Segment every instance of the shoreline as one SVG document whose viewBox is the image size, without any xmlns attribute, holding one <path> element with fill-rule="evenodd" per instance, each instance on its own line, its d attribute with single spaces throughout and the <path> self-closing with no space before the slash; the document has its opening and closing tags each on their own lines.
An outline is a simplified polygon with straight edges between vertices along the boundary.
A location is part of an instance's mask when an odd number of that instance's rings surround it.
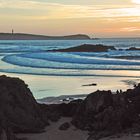
<svg viewBox="0 0 140 140">
<path fill-rule="evenodd" d="M 29 87 L 33 93 L 33 94 L 36 99 L 40 99 L 48 97 L 55 97 L 62 96 L 62 95 L 66 96 L 71 95 L 69 96 L 80 95 L 87 95 L 99 89 L 102 90 L 111 90 L 114 92 L 121 89 L 124 91 L 129 88 L 133 88 L 133 84 L 132 83 L 136 82 L 137 84 L 140 80 L 139 78 L 121 77 L 100 77 L 96 76 L 90 77 L 77 77 L 71 76 L 73 77 L 66 76 L 68 77 L 58 76 L 59 77 L 52 76 L 34 75 L 21 74 L 9 73 L 4 73 L 0 72 L 0 75 L 6 75 L 14 77 L 19 77 L 25 81 L 29 86 Z M 98 85 L 96 86 L 81 86 L 83 85 L 87 85 L 92 83 L 96 83 Z M 128 85 L 128 81 L 132 81 L 134 82 L 130 82 Z M 41 83 L 39 82 L 42 81 Z"/>
<path fill-rule="evenodd" d="M 36 99 L 41 99 L 47 97 L 55 97 L 63 95 L 65 96 L 68 95 L 79 95 L 83 94 L 86 95 L 90 93 L 99 89 L 104 90 L 111 90 L 114 92 L 121 89 L 124 90 L 128 89 L 129 88 L 133 88 L 133 86 L 132 84 L 128 84 L 127 81 L 134 81 L 138 83 L 140 80 L 139 78 L 121 77 L 100 77 L 96 76 L 90 77 L 71 77 L 67 76 L 67 77 L 60 76 L 58 77 L 52 76 L 34 75 L 21 74 L 11 73 L 5 73 L 0 72 L 0 75 L 6 75 L 14 77 L 19 77 L 25 81 L 29 86 L 29 87 L 33 93 Z M 97 83 L 97 86 L 81 86 L 83 85 L 90 84 L 92 83 Z M 42 85 L 40 82 L 38 81 L 42 81 Z"/>
<path fill-rule="evenodd" d="M 61 104 L 41 104 L 36 101 L 32 93 L 25 82 L 18 78 L 4 76 L 0 76 L 0 85 L 2 90 L 0 91 L 1 103 L 2 103 L 1 110 L 6 112 L 7 114 L 9 113 L 10 115 L 5 115 L 2 111 L 0 118 L 2 122 L 1 131 L 2 140 L 9 135 L 19 139 L 32 140 L 70 140 L 100 140 L 126 140 L 124 139 L 137 140 L 140 136 L 140 130 L 139 128 L 140 124 L 139 120 L 140 114 L 139 108 L 140 104 L 140 83 L 135 85 L 132 89 L 126 89 L 126 91 L 116 91 L 116 94 L 115 94 L 109 90 L 98 90 L 95 92 L 89 93 L 85 99 L 83 94 L 82 96 L 83 100 L 79 99 L 79 95 L 75 95 L 77 98 L 77 100 L 72 100 L 67 103 L 62 102 Z M 128 84 L 132 84 L 132 81 L 124 81 Z M 69 96 L 60 96 L 58 99 L 66 97 L 70 97 Z M 8 124 L 6 119 L 8 119 Z"/>
<path fill-rule="evenodd" d="M 139 140 L 140 136 L 139 128 L 137 128 L 137 126 L 131 128 L 131 127 L 123 130 L 122 132 L 119 131 L 119 128 L 114 126 L 113 130 L 115 128 L 116 130 L 113 132 L 109 131 L 110 129 L 106 131 L 106 130 L 102 131 L 102 128 L 101 131 L 98 132 L 94 131 L 93 132 L 87 129 L 81 129 L 81 128 L 78 128 L 73 125 L 73 119 L 76 119 L 72 117 L 62 117 L 59 119 L 57 121 L 53 122 L 52 121 L 49 122 L 51 124 L 45 128 L 45 131 L 41 133 L 37 133 L 38 134 L 28 133 L 28 134 L 24 133 L 24 134 L 16 134 L 16 136 L 17 138 L 24 139 L 24 138 L 28 140 L 38 140 L 39 138 L 40 140 Z M 110 96 L 110 93 L 112 94 L 111 96 L 114 96 L 117 99 L 117 96 L 120 98 L 122 98 L 121 96 L 121 94 L 126 94 L 126 95 L 122 95 L 122 96 L 125 96 L 123 98 L 128 98 L 126 96 L 128 94 L 128 97 L 130 96 L 130 100 L 131 100 L 131 96 L 134 96 L 132 99 L 138 96 L 139 97 L 138 93 L 140 88 L 140 84 L 139 84 L 134 88 L 133 89 L 129 89 L 127 91 L 123 93 L 123 92 L 117 93 L 117 95 L 115 95 L 115 96 L 110 91 L 98 91 L 92 94 L 89 94 L 84 101 L 82 101 L 82 103 L 86 103 L 86 102 L 89 103 L 89 102 L 92 103 L 92 106 L 94 105 L 97 105 L 98 106 L 98 102 L 100 102 L 102 100 L 102 102 L 104 102 L 103 104 L 105 105 L 105 102 L 108 104 L 107 102 L 111 99 L 108 98 Z M 109 112 L 106 112 L 107 110 L 102 112 L 101 114 L 98 112 L 99 113 L 99 116 L 96 116 L 100 118 L 105 113 L 107 115 Z M 69 125 L 68 127 L 65 127 L 64 129 L 61 130 L 60 128 L 65 125 L 64 124 L 68 123 Z M 92 97 L 93 100 L 95 100 L 96 99 L 96 96 L 98 97 L 98 101 L 95 101 L 97 104 L 96 103 L 94 104 L 94 101 L 91 100 L 90 98 Z M 120 101 L 120 104 L 121 102 L 124 102 L 121 104 L 122 107 L 125 107 L 124 103 L 125 103 L 125 101 Z M 106 96 L 108 96 L 107 98 L 108 98 L 108 101 L 105 101 Z M 111 112 L 110 113 L 114 113 L 109 109 L 109 106 L 108 107 L 106 106 Z M 77 114 L 78 115 L 78 119 L 80 119 L 80 115 Z M 93 107 L 91 108 L 92 111 L 93 109 L 97 109 Z M 99 99 L 99 95 L 101 96 L 101 98 Z M 130 102 L 125 104 L 128 104 L 129 106 Z M 89 117 L 88 114 L 86 114 L 88 118 Z M 91 104 L 86 104 L 90 106 Z M 121 113 L 125 113 L 123 112 L 123 109 Z M 110 128 L 107 124 L 108 128 Z M 104 96 L 104 94 L 107 94 Z M 112 118 L 113 116 L 110 116 Z M 129 95 L 132 94 L 131 96 Z M 94 94 L 96 94 L 95 96 Z M 104 99 L 102 97 L 104 97 Z M 85 116 L 83 116 L 84 118 Z M 129 98 L 128 101 L 129 101 Z M 120 110 L 121 111 L 120 109 L 118 111 Z M 134 102 L 135 103 L 135 101 Z M 54 104 L 53 105 L 54 106 Z M 84 122 L 83 123 L 84 124 Z"/>
</svg>

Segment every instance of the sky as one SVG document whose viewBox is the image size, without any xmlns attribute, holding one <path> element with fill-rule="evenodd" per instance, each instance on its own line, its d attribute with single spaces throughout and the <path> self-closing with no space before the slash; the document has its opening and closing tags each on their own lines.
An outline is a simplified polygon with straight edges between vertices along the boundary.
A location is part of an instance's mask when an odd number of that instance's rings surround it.
<svg viewBox="0 0 140 140">
<path fill-rule="evenodd" d="M 12 29 L 14 29 L 14 32 L 23 33 L 29 33 L 47 35 L 51 35 L 56 36 L 74 34 L 86 34 L 92 37 L 140 37 L 140 0 L 0 0 L 0 32 L 11 32 Z"/>
</svg>

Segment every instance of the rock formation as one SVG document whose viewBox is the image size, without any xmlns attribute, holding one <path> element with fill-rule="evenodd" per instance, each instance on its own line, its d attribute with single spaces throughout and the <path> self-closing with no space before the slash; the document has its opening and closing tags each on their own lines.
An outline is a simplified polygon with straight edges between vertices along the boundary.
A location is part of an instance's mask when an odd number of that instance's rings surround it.
<svg viewBox="0 0 140 140">
<path fill-rule="evenodd" d="M 129 51 L 140 51 L 140 48 L 133 47 L 131 47 L 125 50 Z"/>
<path fill-rule="evenodd" d="M 90 133 L 88 140 L 92 140 L 96 139 L 124 131 L 129 131 L 135 133 L 140 132 L 140 83 L 133 89 L 128 89 L 126 92 L 118 91 L 114 94 L 110 91 L 97 91 L 93 93 L 89 94 L 85 100 L 76 100 L 66 104 L 65 103 L 48 105 L 42 104 L 37 103 L 27 85 L 21 80 L 17 78 L 12 78 L 4 76 L 0 76 L 0 140 L 17 140 L 14 134 L 20 132 L 24 133 L 29 132 L 42 132 L 44 127 L 48 124 L 48 120 L 55 121 L 62 117 L 72 117 L 72 124 L 78 128 L 84 130 L 88 130 Z M 68 129 L 71 124 L 65 123 L 58 129 L 64 130 Z"/>
<path fill-rule="evenodd" d="M 77 113 L 73 116 L 73 120 L 72 122 L 77 128 L 85 130 L 92 132 L 90 138 L 89 136 L 89 140 L 94 140 L 95 137 L 99 137 L 98 138 L 110 135 L 124 131 L 128 129 L 132 129 L 136 131 L 140 132 L 140 83 L 139 85 L 134 88 L 135 89 L 130 89 L 125 92 L 121 93 L 117 92 L 117 94 L 112 94 L 111 91 L 97 91 L 87 96 L 87 97 L 80 105 L 77 109 Z"/>
<path fill-rule="evenodd" d="M 16 133 L 19 132 L 38 132 L 42 131 L 44 127 L 47 123 L 47 118 L 43 118 L 42 113 L 43 115 L 43 113 L 28 87 L 23 81 L 17 78 L 12 78 L 4 76 L 0 76 L 0 123 L 1 123 L 0 127 L 1 137 L 7 137 L 7 140 L 11 140 L 15 139 L 10 137 L 14 137 L 12 132 Z"/>
<path fill-rule="evenodd" d="M 117 49 L 113 46 L 107 46 L 99 44 L 97 45 L 88 44 L 84 44 L 79 46 L 69 48 L 63 49 L 50 50 L 50 51 L 57 52 L 106 52 L 110 50 L 115 50 Z"/>
</svg>

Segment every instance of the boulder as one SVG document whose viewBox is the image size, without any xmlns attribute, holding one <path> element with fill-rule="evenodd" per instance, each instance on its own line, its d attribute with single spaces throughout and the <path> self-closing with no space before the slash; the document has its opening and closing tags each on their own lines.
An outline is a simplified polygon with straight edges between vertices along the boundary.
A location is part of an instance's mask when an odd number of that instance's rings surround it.
<svg viewBox="0 0 140 140">
<path fill-rule="evenodd" d="M 70 124 L 67 122 L 66 122 L 60 126 L 59 129 L 60 130 L 66 130 L 70 128 Z"/>
<path fill-rule="evenodd" d="M 93 124 L 95 125 L 96 121 L 96 120 L 95 116 L 101 112 L 102 112 L 107 108 L 111 106 L 112 106 L 113 101 L 111 91 L 97 91 L 93 93 L 92 93 L 89 95 L 87 97 L 79 106 L 77 110 L 76 114 L 73 118 L 73 119 L 72 123 L 76 126 L 81 129 L 86 129 L 90 130 Z"/>
<path fill-rule="evenodd" d="M 47 123 L 47 121 L 45 122 L 42 116 L 42 112 L 43 113 L 28 87 L 23 81 L 17 78 L 12 78 L 5 76 L 0 76 L 0 119 L 3 123 L 4 125 L 8 126 L 8 128 L 12 129 L 13 132 L 40 132 L 44 128 Z"/>
</svg>

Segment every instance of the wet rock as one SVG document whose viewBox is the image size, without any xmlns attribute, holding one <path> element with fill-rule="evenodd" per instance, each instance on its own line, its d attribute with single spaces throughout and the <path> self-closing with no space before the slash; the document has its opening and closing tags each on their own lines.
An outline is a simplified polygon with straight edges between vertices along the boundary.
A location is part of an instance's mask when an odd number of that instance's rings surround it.
<svg viewBox="0 0 140 140">
<path fill-rule="evenodd" d="M 140 51 L 140 48 L 132 47 L 125 50 L 129 51 Z"/>
</svg>

